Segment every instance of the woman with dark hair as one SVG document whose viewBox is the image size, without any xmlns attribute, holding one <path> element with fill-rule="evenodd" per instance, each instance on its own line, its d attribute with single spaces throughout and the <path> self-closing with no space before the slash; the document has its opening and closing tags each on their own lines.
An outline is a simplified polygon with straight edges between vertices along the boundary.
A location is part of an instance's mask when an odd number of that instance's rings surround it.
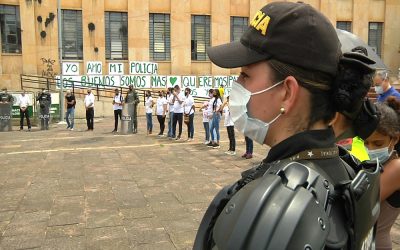
<svg viewBox="0 0 400 250">
<path fill-rule="evenodd" d="M 207 146 L 217 149 L 220 148 L 219 141 L 220 143 L 219 123 L 220 125 L 221 115 L 221 111 L 222 101 L 219 90 L 214 88 L 213 93 L 213 99 L 211 108 L 212 112 L 210 117 L 212 121 L 211 124 L 210 129 L 211 137 L 211 141 Z"/>
<path fill-rule="evenodd" d="M 397 97 L 388 97 L 385 103 L 377 103 L 376 106 L 380 114 L 380 120 L 376 131 L 364 141 L 366 146 L 371 160 L 379 160 L 383 166 L 383 171 L 380 177 L 380 197 L 381 203 L 376 236 L 376 249 L 392 249 L 392 243 L 390 234 L 391 228 L 400 213 L 400 160 L 393 146 L 399 141 L 400 131 L 400 122 L 399 118 L 400 110 L 400 101 L 395 98 Z"/>
<path fill-rule="evenodd" d="M 346 85 L 340 84 L 347 75 L 355 73 L 363 80 L 372 70 L 360 60 L 360 54 L 342 54 L 335 29 L 327 18 L 308 4 L 288 2 L 272 2 L 258 11 L 239 41 L 206 49 L 210 60 L 218 66 L 225 68 L 241 68 L 241 72 L 230 93 L 230 109 L 235 128 L 246 136 L 258 143 L 270 147 L 265 159 L 257 166 L 242 173 L 240 180 L 220 191 L 211 203 L 204 216 L 197 233 L 193 249 L 370 249 L 373 245 L 374 225 L 378 216 L 379 206 L 378 192 L 379 168 L 375 165 L 368 169 L 362 169 L 361 175 L 355 176 L 355 172 L 340 156 L 333 129 L 330 125 L 337 112 L 342 112 L 359 100 L 354 100 Z M 361 182 L 362 187 L 352 180 Z"/>
<path fill-rule="evenodd" d="M 189 88 L 185 88 L 185 93 L 184 110 L 184 114 L 186 117 L 187 115 L 189 119 L 187 123 L 185 122 L 187 125 L 188 136 L 187 141 L 193 141 L 194 131 L 194 117 L 195 109 L 194 100 L 191 94 L 191 89 Z"/>
</svg>

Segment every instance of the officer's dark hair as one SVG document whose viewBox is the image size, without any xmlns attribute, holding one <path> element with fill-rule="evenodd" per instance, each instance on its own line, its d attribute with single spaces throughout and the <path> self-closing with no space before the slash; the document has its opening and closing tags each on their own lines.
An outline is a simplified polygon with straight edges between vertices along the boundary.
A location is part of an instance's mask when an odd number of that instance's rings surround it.
<svg viewBox="0 0 400 250">
<path fill-rule="evenodd" d="M 400 101 L 396 99 L 396 97 L 391 96 L 383 103 L 375 103 L 376 107 L 380 114 L 380 120 L 377 127 L 376 131 L 386 136 L 394 137 L 399 135 L 400 131 Z"/>
<path fill-rule="evenodd" d="M 342 113 L 353 120 L 358 113 L 365 97 L 372 83 L 371 70 L 367 70 L 365 65 L 360 66 L 357 61 L 353 59 L 349 60 L 346 59 L 340 60 L 336 76 L 334 77 L 322 72 L 309 70 L 296 66 L 283 63 L 274 59 L 267 61 L 271 65 L 273 72 L 273 82 L 283 81 L 286 77 L 291 76 L 295 77 L 299 84 L 310 92 L 310 99 L 311 107 L 309 120 L 307 126 L 307 130 L 316 123 L 321 120 L 328 124 L 334 117 L 336 112 Z"/>
</svg>

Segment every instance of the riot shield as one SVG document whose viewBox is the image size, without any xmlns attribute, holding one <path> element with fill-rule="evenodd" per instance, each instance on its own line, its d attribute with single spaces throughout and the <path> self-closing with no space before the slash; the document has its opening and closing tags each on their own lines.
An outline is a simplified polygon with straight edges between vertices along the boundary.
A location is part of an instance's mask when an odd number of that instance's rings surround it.
<svg viewBox="0 0 400 250">
<path fill-rule="evenodd" d="M 128 134 L 133 133 L 133 120 L 134 104 L 132 103 L 125 103 L 123 107 L 121 119 L 121 133 L 124 134 Z"/>
<path fill-rule="evenodd" d="M 0 103 L 0 132 L 2 132 L 11 131 L 12 129 L 12 103 Z"/>
<path fill-rule="evenodd" d="M 50 111 L 50 103 L 46 102 L 40 102 L 39 107 L 39 111 L 40 129 L 43 130 L 47 130 L 49 129 Z"/>
</svg>

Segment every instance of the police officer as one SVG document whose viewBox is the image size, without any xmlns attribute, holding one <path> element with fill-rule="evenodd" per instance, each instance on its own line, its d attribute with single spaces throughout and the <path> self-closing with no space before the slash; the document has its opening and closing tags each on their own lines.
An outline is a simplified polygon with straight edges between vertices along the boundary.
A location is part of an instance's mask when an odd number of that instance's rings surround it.
<svg viewBox="0 0 400 250">
<path fill-rule="evenodd" d="M 49 128 L 50 111 L 51 101 L 51 96 L 46 89 L 42 88 L 41 92 L 38 95 L 37 99 L 39 103 L 39 118 L 41 121 L 41 130 L 48 130 Z"/>
<path fill-rule="evenodd" d="M 370 249 L 373 244 L 373 228 L 379 213 L 378 167 L 374 164 L 364 168 L 358 173 L 340 158 L 338 148 L 335 143 L 335 135 L 330 124 L 336 113 L 348 109 L 353 103 L 344 82 L 371 80 L 366 71 L 359 69 L 368 67 L 357 55 L 341 53 L 340 45 L 335 30 L 328 19 L 309 5 L 303 3 L 275 2 L 267 5 L 257 12 L 240 41 L 210 48 L 207 52 L 211 61 L 220 67 L 227 68 L 241 67 L 241 73 L 230 94 L 230 111 L 237 130 L 258 143 L 271 147 L 265 159 L 257 166 L 242 173 L 242 178 L 231 186 L 226 187 L 217 194 L 204 215 L 195 240 L 194 249 Z"/>
<path fill-rule="evenodd" d="M 11 111 L 14 100 L 13 96 L 11 95 L 7 92 L 7 88 L 3 87 L 1 92 L 0 95 L 0 131 L 10 131 L 12 130 L 12 126 L 11 121 L 12 115 Z"/>
<path fill-rule="evenodd" d="M 139 97 L 136 91 L 131 84 L 129 87 L 129 89 L 126 95 L 125 101 L 128 106 L 128 114 L 131 118 L 131 120 L 128 125 L 128 132 L 132 131 L 135 135 L 137 132 L 137 107 L 140 102 Z"/>
</svg>

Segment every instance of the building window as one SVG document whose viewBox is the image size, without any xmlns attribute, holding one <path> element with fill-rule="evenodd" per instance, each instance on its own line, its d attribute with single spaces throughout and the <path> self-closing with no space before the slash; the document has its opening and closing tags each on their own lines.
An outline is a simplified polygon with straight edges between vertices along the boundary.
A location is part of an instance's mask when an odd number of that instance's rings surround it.
<svg viewBox="0 0 400 250">
<path fill-rule="evenodd" d="M 127 13 L 117 12 L 105 12 L 105 29 L 106 51 L 106 59 L 112 60 L 116 60 L 120 59 L 124 60 L 128 59 L 128 18 Z"/>
<path fill-rule="evenodd" d="M 1 27 L 0 28 L 1 32 L 2 52 L 5 53 L 21 53 L 21 32 L 20 15 L 18 6 L 6 5 L 0 5 L 0 23 Z"/>
<path fill-rule="evenodd" d="M 368 45 L 381 57 L 381 53 L 382 37 L 383 23 L 379 22 L 370 22 L 369 25 L 368 41 Z"/>
<path fill-rule="evenodd" d="M 248 27 L 248 18 L 246 17 L 231 17 L 230 21 L 231 27 L 231 42 L 235 41 L 239 41 L 242 35 Z"/>
<path fill-rule="evenodd" d="M 77 10 L 62 10 L 62 33 L 63 39 L 62 43 L 63 51 L 63 59 L 83 59 L 83 47 L 82 24 L 82 12 Z"/>
<path fill-rule="evenodd" d="M 150 24 L 149 28 L 150 44 L 150 59 L 156 61 L 161 61 L 170 60 L 170 14 L 150 14 Z"/>
<path fill-rule="evenodd" d="M 352 22 L 350 21 L 337 21 L 336 26 L 337 29 L 346 30 L 344 31 L 352 32 Z"/>
<path fill-rule="evenodd" d="M 200 15 L 192 15 L 191 20 L 191 26 L 192 24 L 191 33 L 191 59 L 201 61 L 208 60 L 208 57 L 206 53 L 206 49 L 210 46 L 210 29 L 211 31 L 210 22 L 210 16 Z"/>
</svg>

